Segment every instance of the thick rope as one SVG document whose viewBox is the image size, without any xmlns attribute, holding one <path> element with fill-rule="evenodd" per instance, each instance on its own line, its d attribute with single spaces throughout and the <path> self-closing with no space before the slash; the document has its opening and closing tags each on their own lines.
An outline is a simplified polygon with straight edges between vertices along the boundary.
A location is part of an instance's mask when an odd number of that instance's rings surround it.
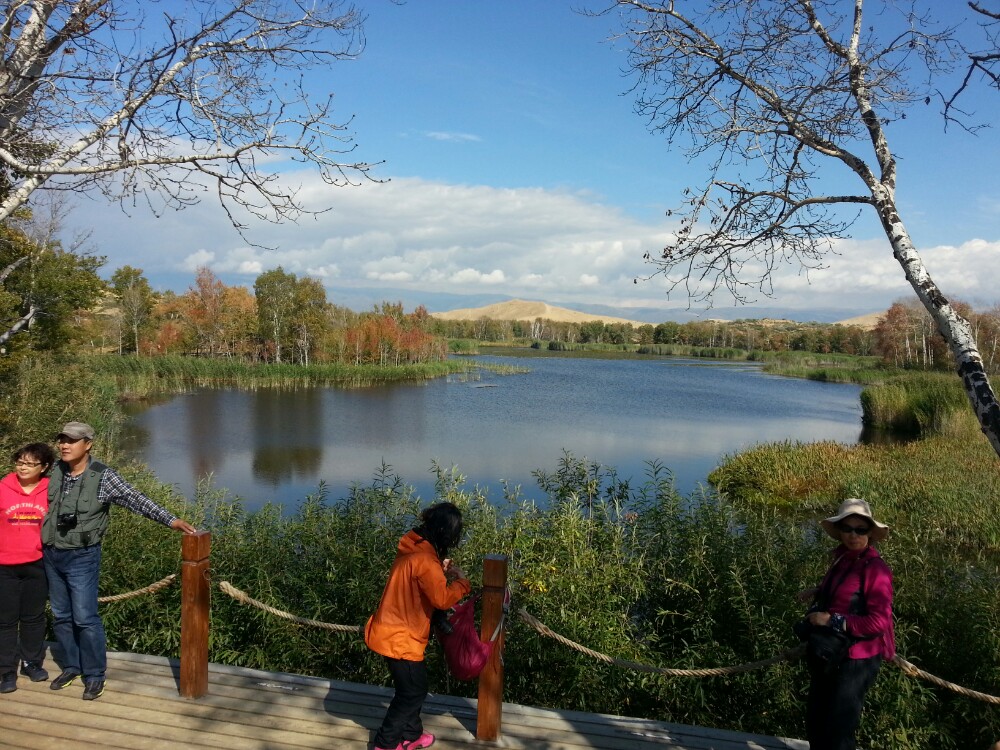
<svg viewBox="0 0 1000 750">
<path fill-rule="evenodd" d="M 934 684 L 965 696 L 993 704 L 1000 704 L 1000 697 L 995 696 L 972 690 L 947 681 L 920 669 L 902 657 L 897 654 L 892 661 L 898 667 L 908 676 L 924 679 Z"/>
<path fill-rule="evenodd" d="M 800 645 L 764 660 L 727 667 L 696 669 L 675 669 L 652 666 L 614 658 L 586 647 L 554 632 L 522 608 L 517 612 L 523 620 L 540 634 L 554 639 L 566 646 L 606 663 L 639 671 L 655 673 L 677 677 L 708 677 L 734 674 L 753 670 L 785 661 L 793 661 L 801 657 L 805 648 Z"/>
<path fill-rule="evenodd" d="M 805 644 L 784 651 L 769 659 L 730 667 L 703 669 L 673 669 L 656 667 L 613 658 L 602 653 L 594 651 L 556 633 L 521 608 L 518 613 L 526 623 L 542 635 L 552 638 L 569 647 L 603 662 L 640 671 L 657 673 L 670 676 L 687 677 L 705 677 L 739 673 L 785 661 L 794 661 L 804 656 Z M 947 681 L 920 669 L 897 654 L 891 661 L 908 676 L 922 679 L 967 697 L 994 704 L 1000 704 L 1000 697 L 969 689 Z"/>
<path fill-rule="evenodd" d="M 297 624 L 311 626 L 337 632 L 347 632 L 360 633 L 362 627 L 355 625 L 345 625 L 335 624 L 299 617 L 285 611 L 277 609 L 252 598 L 244 592 L 236 588 L 226 581 L 220 581 L 219 586 L 220 590 L 239 602 L 256 607 L 270 614 Z"/>
<path fill-rule="evenodd" d="M 115 602 L 146 594 L 156 593 L 171 584 L 176 578 L 176 574 L 171 574 L 161 580 L 141 589 L 116 595 L 99 597 L 97 602 L 104 603 Z"/>
</svg>

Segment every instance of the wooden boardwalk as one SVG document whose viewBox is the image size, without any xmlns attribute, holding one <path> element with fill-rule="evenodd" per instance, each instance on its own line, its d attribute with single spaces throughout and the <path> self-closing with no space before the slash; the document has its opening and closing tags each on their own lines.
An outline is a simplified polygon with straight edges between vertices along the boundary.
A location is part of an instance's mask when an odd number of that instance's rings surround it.
<svg viewBox="0 0 1000 750">
<path fill-rule="evenodd" d="M 304 748 L 368 750 L 391 694 L 387 688 L 209 664 L 209 695 L 195 701 L 178 697 L 178 662 L 160 657 L 111 652 L 106 693 L 96 702 L 83 702 L 80 682 L 62 691 L 51 691 L 47 683 L 33 683 L 20 676 L 16 692 L 0 696 L 0 747 L 33 750 L 89 746 L 98 750 L 161 750 L 165 748 L 211 748 L 215 750 L 296 750 Z M 502 739 L 495 744 L 475 740 L 476 700 L 432 694 L 424 706 L 425 728 L 439 737 L 434 749 L 445 750 L 498 747 L 531 750 L 628 750 L 658 747 L 692 750 L 808 750 L 805 742 L 645 720 L 569 711 L 553 711 L 508 704 L 503 705 Z"/>
</svg>

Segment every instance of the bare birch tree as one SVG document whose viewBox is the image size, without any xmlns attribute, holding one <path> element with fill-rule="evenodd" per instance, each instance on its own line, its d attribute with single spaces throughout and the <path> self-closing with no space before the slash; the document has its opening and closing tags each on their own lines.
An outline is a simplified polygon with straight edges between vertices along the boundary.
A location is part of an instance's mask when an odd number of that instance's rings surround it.
<svg viewBox="0 0 1000 750">
<path fill-rule="evenodd" d="M 345 159 L 354 146 L 348 123 L 334 120 L 331 97 L 305 76 L 310 69 L 324 71 L 332 62 L 356 57 L 363 45 L 361 13 L 337 0 L 184 0 L 9 0 L 0 17 L 0 222 L 8 218 L 39 188 L 101 191 L 125 205 L 145 199 L 157 211 L 191 205 L 213 190 L 235 227 L 242 228 L 246 213 L 272 222 L 295 217 L 303 210 L 294 188 L 279 181 L 278 170 L 299 164 L 312 165 L 329 185 L 344 185 L 368 176 L 371 165 Z"/>
<path fill-rule="evenodd" d="M 865 0 L 619 0 L 605 12 L 619 11 L 630 46 L 629 68 L 638 75 L 636 108 L 653 129 L 688 147 L 691 156 L 713 156 L 704 185 L 689 191 L 680 210 L 681 224 L 674 242 L 649 259 L 673 286 L 704 302 L 725 289 L 739 302 L 759 293 L 771 293 L 771 272 L 783 261 L 816 268 L 862 210 L 874 210 L 906 278 L 949 345 L 976 416 L 995 450 L 1000 454 L 1000 410 L 968 323 L 932 280 L 914 246 L 896 204 L 897 166 L 885 125 L 905 116 L 910 105 L 929 103 L 931 91 L 918 88 L 912 68 L 917 64 L 929 75 L 955 70 L 961 53 L 953 27 L 938 28 L 911 3 L 870 0 L 871 19 L 866 15 Z M 843 174 L 852 177 L 860 189 L 854 194 L 827 190 L 844 182 Z M 843 208 L 855 207 L 854 217 L 843 217 Z M 897 14 L 899 4 L 910 11 Z"/>
</svg>

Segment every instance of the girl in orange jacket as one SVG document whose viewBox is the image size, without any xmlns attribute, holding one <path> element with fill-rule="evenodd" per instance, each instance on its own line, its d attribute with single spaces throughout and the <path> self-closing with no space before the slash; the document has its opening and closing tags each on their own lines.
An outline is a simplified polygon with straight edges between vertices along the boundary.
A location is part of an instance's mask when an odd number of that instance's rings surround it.
<svg viewBox="0 0 1000 750">
<path fill-rule="evenodd" d="M 392 677 L 395 693 L 375 738 L 373 750 L 419 750 L 433 745 L 435 737 L 423 731 L 420 712 L 428 691 L 427 671 L 424 656 L 430 633 L 432 616 L 435 610 L 447 610 L 469 594 L 471 587 L 464 573 L 447 558 L 447 553 L 461 538 L 463 524 L 460 510 L 451 503 L 439 503 L 422 511 L 420 525 L 400 538 L 396 556 L 378 608 L 365 626 L 365 642 L 370 649 L 384 657 Z"/>
</svg>

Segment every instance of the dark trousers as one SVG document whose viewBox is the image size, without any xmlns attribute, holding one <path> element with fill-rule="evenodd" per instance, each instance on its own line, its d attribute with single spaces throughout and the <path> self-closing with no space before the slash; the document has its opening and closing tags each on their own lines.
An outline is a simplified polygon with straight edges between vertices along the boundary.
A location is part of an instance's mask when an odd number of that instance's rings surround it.
<svg viewBox="0 0 1000 750">
<path fill-rule="evenodd" d="M 384 657 L 389 669 L 395 692 L 374 741 L 374 747 L 394 749 L 403 741 L 413 741 L 420 737 L 423 732 L 420 712 L 428 692 L 428 679 L 426 663 Z"/>
<path fill-rule="evenodd" d="M 46 625 L 45 606 L 48 595 L 45 571 L 42 559 L 34 562 L 14 565 L 0 565 L 0 674 L 16 670 L 19 659 L 41 663 L 45 656 L 45 631 Z M 17 644 L 20 638 L 20 650 Z"/>
<path fill-rule="evenodd" d="M 865 697 L 875 680 L 882 660 L 880 655 L 864 659 L 846 659 L 832 676 L 824 674 L 819 670 L 811 669 L 811 680 L 807 705 L 807 734 L 810 750 L 856 750 L 855 734 L 859 724 Z"/>
</svg>

